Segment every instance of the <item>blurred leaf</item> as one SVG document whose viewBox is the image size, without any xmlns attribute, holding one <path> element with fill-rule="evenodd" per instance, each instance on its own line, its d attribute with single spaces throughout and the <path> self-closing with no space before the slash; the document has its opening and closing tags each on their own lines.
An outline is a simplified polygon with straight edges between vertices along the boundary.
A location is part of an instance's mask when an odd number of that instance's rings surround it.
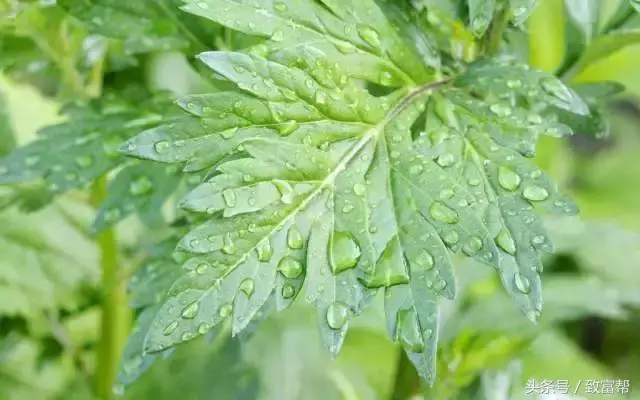
<svg viewBox="0 0 640 400">
<path fill-rule="evenodd" d="M 566 47 L 564 63 L 558 74 L 561 75 L 576 62 L 584 50 L 598 33 L 598 21 L 600 13 L 600 0 L 564 0 L 566 13 L 565 34 Z"/>
<path fill-rule="evenodd" d="M 13 132 L 4 94 L 1 90 L 0 93 L 0 158 L 12 150 L 15 145 L 15 138 Z"/>
</svg>

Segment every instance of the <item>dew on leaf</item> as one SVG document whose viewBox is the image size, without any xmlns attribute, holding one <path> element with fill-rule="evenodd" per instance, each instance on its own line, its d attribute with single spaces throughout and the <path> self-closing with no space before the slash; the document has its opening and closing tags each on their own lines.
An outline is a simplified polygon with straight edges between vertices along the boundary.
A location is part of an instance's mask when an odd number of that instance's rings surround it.
<svg viewBox="0 0 640 400">
<path fill-rule="evenodd" d="M 457 232 L 455 231 L 449 231 L 442 237 L 443 241 L 448 245 L 451 246 L 455 245 L 458 241 L 459 240 L 459 236 Z"/>
<path fill-rule="evenodd" d="M 232 314 L 233 308 L 231 304 L 226 304 L 222 306 L 219 311 L 219 315 L 223 318 L 229 317 Z"/>
<path fill-rule="evenodd" d="M 523 193 L 523 197 L 528 200 L 533 201 L 542 201 L 548 198 L 549 194 L 546 189 L 535 185 L 531 185 L 533 186 L 528 186 L 524 188 Z"/>
<path fill-rule="evenodd" d="M 236 249 L 236 247 L 234 242 L 229 234 L 228 234 L 224 236 L 223 241 L 223 246 L 222 244 L 221 250 L 224 254 L 231 255 L 235 253 Z"/>
<path fill-rule="evenodd" d="M 509 168 L 504 166 L 500 166 L 498 170 L 498 179 L 500 186 L 509 191 L 514 191 L 520 186 L 521 178 L 516 172 Z"/>
<path fill-rule="evenodd" d="M 202 322 L 204 323 L 199 324 L 197 328 L 198 333 L 202 335 L 203 335 L 209 332 L 212 328 L 210 324 L 206 323 Z"/>
<path fill-rule="evenodd" d="M 78 156 L 75 161 L 78 166 L 82 168 L 86 168 L 90 167 L 93 163 L 93 157 L 89 155 L 81 155 L 83 156 Z"/>
<path fill-rule="evenodd" d="M 186 306 L 182 311 L 181 314 L 182 318 L 187 319 L 191 319 L 195 318 L 198 312 L 199 308 L 199 303 L 198 301 L 194 301 Z"/>
<path fill-rule="evenodd" d="M 463 246 L 463 250 L 467 255 L 471 255 L 474 254 L 481 249 L 483 244 L 481 239 L 478 237 L 474 236 L 469 239 L 469 241 Z"/>
<path fill-rule="evenodd" d="M 272 257 L 273 251 L 270 241 L 267 239 L 265 239 L 259 243 L 256 248 L 257 257 L 260 262 L 266 262 L 270 261 L 271 257 Z"/>
<path fill-rule="evenodd" d="M 502 250 L 511 255 L 515 255 L 516 249 L 515 243 L 510 233 L 506 228 L 502 228 L 496 237 L 495 240 L 496 243 Z"/>
<path fill-rule="evenodd" d="M 359 246 L 352 236 L 347 232 L 335 232 L 333 236 L 333 240 L 331 248 L 331 264 L 333 273 L 336 274 L 348 269 L 353 268 L 357 265 L 361 255 L 361 250 Z"/>
<path fill-rule="evenodd" d="M 418 258 L 418 263 L 426 270 L 432 270 L 435 265 L 434 259 L 432 255 L 430 253 L 425 250 L 421 254 L 419 260 Z"/>
<path fill-rule="evenodd" d="M 276 29 L 271 37 L 271 40 L 278 42 L 282 41 L 284 38 L 284 33 L 282 30 L 278 29 Z"/>
<path fill-rule="evenodd" d="M 349 313 L 349 309 L 344 303 L 340 302 L 335 302 L 328 306 L 326 315 L 326 319 L 328 326 L 332 329 L 336 330 L 340 329 L 344 326 L 348 319 Z"/>
<path fill-rule="evenodd" d="M 168 336 L 175 332 L 178 326 L 178 321 L 173 321 L 165 327 L 163 331 L 163 335 Z"/>
<path fill-rule="evenodd" d="M 294 196 L 294 191 L 291 185 L 286 181 L 275 179 L 273 183 L 280 194 L 281 198 L 280 199 L 283 203 L 288 204 L 292 204 Z"/>
<path fill-rule="evenodd" d="M 373 47 L 380 47 L 380 36 L 378 32 L 372 28 L 366 25 L 358 25 L 357 28 L 358 35 L 366 42 Z"/>
<path fill-rule="evenodd" d="M 454 155 L 450 153 L 442 153 L 437 159 L 437 163 L 442 167 L 448 167 L 454 164 L 456 160 Z"/>
<path fill-rule="evenodd" d="M 351 212 L 354 208 L 354 206 L 350 204 L 347 204 L 342 208 L 342 212 L 346 214 L 347 213 Z"/>
<path fill-rule="evenodd" d="M 280 271 L 284 277 L 290 279 L 294 279 L 300 277 L 303 271 L 303 268 L 300 262 L 293 258 L 289 256 L 284 256 L 280 261 L 278 265 L 278 271 Z"/>
<path fill-rule="evenodd" d="M 209 267 L 209 265 L 205 263 L 201 263 L 197 265 L 195 269 L 195 272 L 200 275 L 204 274 Z"/>
<path fill-rule="evenodd" d="M 255 288 L 255 284 L 253 279 L 251 278 L 245 278 L 240 284 L 239 288 L 247 297 L 251 297 L 253 295 Z"/>
<path fill-rule="evenodd" d="M 299 125 L 297 121 L 293 120 L 290 120 L 285 122 L 278 125 L 277 127 L 278 133 L 282 136 L 287 136 L 294 132 L 294 131 L 298 129 Z"/>
<path fill-rule="evenodd" d="M 535 235 L 531 240 L 533 245 L 541 245 L 545 243 L 545 237 L 541 235 Z"/>
<path fill-rule="evenodd" d="M 282 289 L 281 290 L 281 294 L 283 298 L 288 299 L 292 298 L 295 294 L 295 289 L 292 285 L 287 283 L 288 284 L 283 285 Z"/>
<path fill-rule="evenodd" d="M 304 244 L 304 239 L 298 228 L 294 225 L 289 228 L 287 235 L 287 244 L 289 248 L 294 249 L 299 249 L 303 248 Z"/>
<path fill-rule="evenodd" d="M 434 201 L 429 209 L 429 213 L 431 217 L 438 221 L 443 222 L 450 224 L 458 223 L 459 217 L 456 211 L 450 208 L 444 204 L 438 201 Z"/>
<path fill-rule="evenodd" d="M 442 280 L 439 280 L 434 286 L 435 289 L 441 291 L 445 289 L 447 285 L 446 281 Z"/>
<path fill-rule="evenodd" d="M 409 169 L 409 173 L 413 175 L 418 175 L 422 173 L 424 169 L 424 167 L 420 164 L 414 164 L 416 165 L 412 165 Z"/>
<path fill-rule="evenodd" d="M 232 208 L 236 206 L 237 202 L 236 196 L 234 191 L 230 189 L 227 189 L 222 192 L 223 199 L 227 207 Z"/>
<path fill-rule="evenodd" d="M 288 7 L 285 3 L 279 2 L 278 2 L 274 4 L 274 9 L 275 9 L 280 12 L 284 12 L 287 11 Z"/>
<path fill-rule="evenodd" d="M 514 284 L 517 290 L 521 292 L 527 294 L 530 290 L 530 281 L 525 276 L 518 272 L 517 271 L 514 275 Z"/>
<path fill-rule="evenodd" d="M 154 150 L 159 154 L 163 154 L 167 153 L 170 149 L 171 148 L 171 144 L 166 140 L 158 140 L 154 145 Z"/>
<path fill-rule="evenodd" d="M 507 105 L 499 103 L 494 103 L 489 107 L 492 112 L 497 115 L 501 117 L 505 117 L 509 116 L 512 112 L 511 108 Z"/>
<path fill-rule="evenodd" d="M 354 193 L 359 196 L 363 196 L 365 194 L 366 188 L 363 184 L 357 183 L 355 185 L 354 183 L 353 189 Z"/>
</svg>

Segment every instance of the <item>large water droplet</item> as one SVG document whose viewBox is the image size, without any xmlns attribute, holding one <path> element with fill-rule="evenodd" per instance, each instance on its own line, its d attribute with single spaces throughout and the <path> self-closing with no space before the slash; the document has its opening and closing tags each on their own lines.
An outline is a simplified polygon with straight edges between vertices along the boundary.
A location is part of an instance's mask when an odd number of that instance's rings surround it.
<svg viewBox="0 0 640 400">
<path fill-rule="evenodd" d="M 479 251 L 482 247 L 483 243 L 481 239 L 478 237 L 474 236 L 473 235 L 463 247 L 463 252 L 468 255 L 472 255 Z"/>
<path fill-rule="evenodd" d="M 349 315 L 349 309 L 344 303 L 340 302 L 335 302 L 330 305 L 327 310 L 326 319 L 328 324 L 330 328 L 336 330 L 340 329 L 344 326 L 348 319 Z"/>
<path fill-rule="evenodd" d="M 444 222 L 449 224 L 453 224 L 459 222 L 459 217 L 456 211 L 450 208 L 444 204 L 438 201 L 434 201 L 429 210 L 431 217 L 438 221 Z"/>
<path fill-rule="evenodd" d="M 338 50 L 339 51 L 344 54 L 348 54 L 352 53 L 356 51 L 356 47 L 352 44 L 348 42 L 339 41 L 334 43 L 334 45 Z"/>
<path fill-rule="evenodd" d="M 520 184 L 521 180 L 520 176 L 514 171 L 508 167 L 500 166 L 498 170 L 498 178 L 500 186 L 509 191 L 515 191 Z"/>
<path fill-rule="evenodd" d="M 293 258 L 289 256 L 284 256 L 280 261 L 278 265 L 278 269 L 282 274 L 284 276 L 289 279 L 293 279 L 297 278 L 301 276 L 303 271 L 303 268 L 300 262 Z"/>
<path fill-rule="evenodd" d="M 168 336 L 175 332 L 178 326 L 178 322 L 176 321 L 174 321 L 167 325 L 163 331 L 163 335 Z"/>
<path fill-rule="evenodd" d="M 357 183 L 355 185 L 354 183 L 353 189 L 354 193 L 358 196 L 362 196 L 364 195 L 366 191 L 366 187 L 363 184 Z"/>
<path fill-rule="evenodd" d="M 516 246 L 513 238 L 510 233 L 506 228 L 502 228 L 498 234 L 495 239 L 496 244 L 503 250 L 509 254 L 515 255 L 516 250 Z"/>
<path fill-rule="evenodd" d="M 346 270 L 355 267 L 357 264 L 361 255 L 361 249 L 352 236 L 346 232 L 335 232 L 333 236 L 333 242 L 331 248 L 331 264 L 334 275 Z"/>
<path fill-rule="evenodd" d="M 257 257 L 260 262 L 266 262 L 270 261 L 271 257 L 272 257 L 273 251 L 270 241 L 267 239 L 265 239 L 259 243 L 256 248 Z"/>
<path fill-rule="evenodd" d="M 171 148 L 171 144 L 166 140 L 158 140 L 154 145 L 154 150 L 159 154 L 163 154 L 167 153 L 170 149 Z"/>
<path fill-rule="evenodd" d="M 136 179 L 130 183 L 129 190 L 132 195 L 137 196 L 141 196 L 150 192 L 153 188 L 153 184 L 150 179 L 146 176 L 141 176 Z"/>
<path fill-rule="evenodd" d="M 418 263 L 426 270 L 432 270 L 435 265 L 434 259 L 432 255 L 428 252 L 426 250 L 421 253 L 421 254 L 418 260 Z"/>
<path fill-rule="evenodd" d="M 523 293 L 529 293 L 531 284 L 530 283 L 529 279 L 517 271 L 514 275 L 514 284 L 517 290 Z"/>
<path fill-rule="evenodd" d="M 523 197 L 531 201 L 542 201 L 548 198 L 549 194 L 546 189 L 535 185 L 527 186 L 523 191 Z"/>
<path fill-rule="evenodd" d="M 186 306 L 182 311 L 181 314 L 182 318 L 187 319 L 191 319 L 195 318 L 198 312 L 199 308 L 199 303 L 198 301 L 194 301 Z"/>
<path fill-rule="evenodd" d="M 298 228 L 293 224 L 289 229 L 287 233 L 287 244 L 289 248 L 294 249 L 299 249 L 303 248 L 304 244 L 304 239 Z"/>
<path fill-rule="evenodd" d="M 252 278 L 245 278 L 240 284 L 239 288 L 247 297 L 251 297 L 254 292 L 255 288 L 255 284 Z"/>
<path fill-rule="evenodd" d="M 235 207 L 237 203 L 237 199 L 235 193 L 232 189 L 227 189 L 222 192 L 223 199 L 227 207 L 231 208 Z"/>
<path fill-rule="evenodd" d="M 358 25 L 357 28 L 358 35 L 366 42 L 373 47 L 380 47 L 380 36 L 378 32 L 372 28 L 366 25 Z"/>
</svg>

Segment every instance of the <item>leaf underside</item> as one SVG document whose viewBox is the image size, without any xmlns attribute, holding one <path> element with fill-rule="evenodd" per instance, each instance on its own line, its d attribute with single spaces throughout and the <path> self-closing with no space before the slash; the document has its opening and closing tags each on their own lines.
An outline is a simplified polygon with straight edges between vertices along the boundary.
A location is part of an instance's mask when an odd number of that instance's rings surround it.
<svg viewBox="0 0 640 400">
<path fill-rule="evenodd" d="M 322 338 L 332 355 L 339 353 L 350 319 L 359 314 L 379 290 L 384 291 L 389 334 L 403 345 L 422 377 L 433 382 L 438 331 L 438 298 L 454 298 L 456 290 L 451 253 L 462 253 L 496 269 L 507 292 L 523 312 L 536 321 L 542 306 L 540 291 L 541 253 L 554 250 L 538 215 L 542 212 L 574 214 L 577 208 L 531 160 L 538 135 L 562 136 L 571 133 L 568 127 L 541 113 L 551 107 L 582 115 L 589 113 L 586 104 L 554 77 L 506 58 L 478 60 L 462 75 L 439 81 L 413 39 L 400 27 L 406 14 L 382 12 L 392 5 L 363 0 L 249 2 L 225 0 L 186 1 L 182 9 L 244 33 L 263 37 L 265 42 L 244 52 L 204 52 L 197 57 L 220 78 L 233 83 L 236 89 L 184 97 L 178 103 L 188 113 L 181 119 L 143 131 L 120 148 L 125 154 L 183 166 L 186 171 L 209 171 L 209 178 L 183 198 L 182 207 L 207 219 L 181 239 L 178 249 L 190 255 L 160 304 L 145 316 L 144 332 L 135 336 L 145 353 L 156 353 L 205 333 L 227 320 L 234 334 L 242 332 L 253 320 L 264 315 L 265 307 L 281 311 L 298 298 L 316 305 Z M 370 93 L 371 84 L 384 87 L 387 94 Z"/>
</svg>

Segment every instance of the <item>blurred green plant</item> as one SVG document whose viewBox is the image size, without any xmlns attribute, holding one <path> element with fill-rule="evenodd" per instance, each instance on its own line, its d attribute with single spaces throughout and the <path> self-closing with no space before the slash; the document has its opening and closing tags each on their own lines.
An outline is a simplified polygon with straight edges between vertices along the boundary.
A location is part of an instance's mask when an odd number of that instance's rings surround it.
<svg viewBox="0 0 640 400">
<path fill-rule="evenodd" d="M 571 341 L 572 330 L 586 318 L 626 319 L 639 304 L 636 253 L 640 238 L 616 225 L 567 219 L 541 221 L 539 213 L 575 214 L 576 208 L 542 169 L 549 171 L 589 216 L 607 217 L 635 230 L 639 221 L 632 185 L 638 136 L 629 135 L 623 124 L 638 124 L 612 105 L 629 95 L 615 74 L 590 73 L 639 41 L 637 2 L 487 0 L 243 2 L 230 0 L 78 1 L 0 0 L 0 71 L 15 82 L 29 84 L 60 104 L 60 120 L 39 130 L 35 139 L 27 143 L 13 132 L 6 101 L 0 96 L 0 307 L 0 398 L 110 398 L 114 393 L 133 398 L 409 398 L 420 393 L 427 398 L 520 398 L 527 379 L 615 379 L 628 370 L 609 358 L 609 367 L 592 360 Z M 385 331 L 405 350 L 400 352 L 385 337 Z M 541 136 L 566 137 L 570 140 L 549 142 Z M 137 320 L 130 333 L 130 304 Z M 493 265 L 497 274 L 477 264 Z"/>
</svg>

